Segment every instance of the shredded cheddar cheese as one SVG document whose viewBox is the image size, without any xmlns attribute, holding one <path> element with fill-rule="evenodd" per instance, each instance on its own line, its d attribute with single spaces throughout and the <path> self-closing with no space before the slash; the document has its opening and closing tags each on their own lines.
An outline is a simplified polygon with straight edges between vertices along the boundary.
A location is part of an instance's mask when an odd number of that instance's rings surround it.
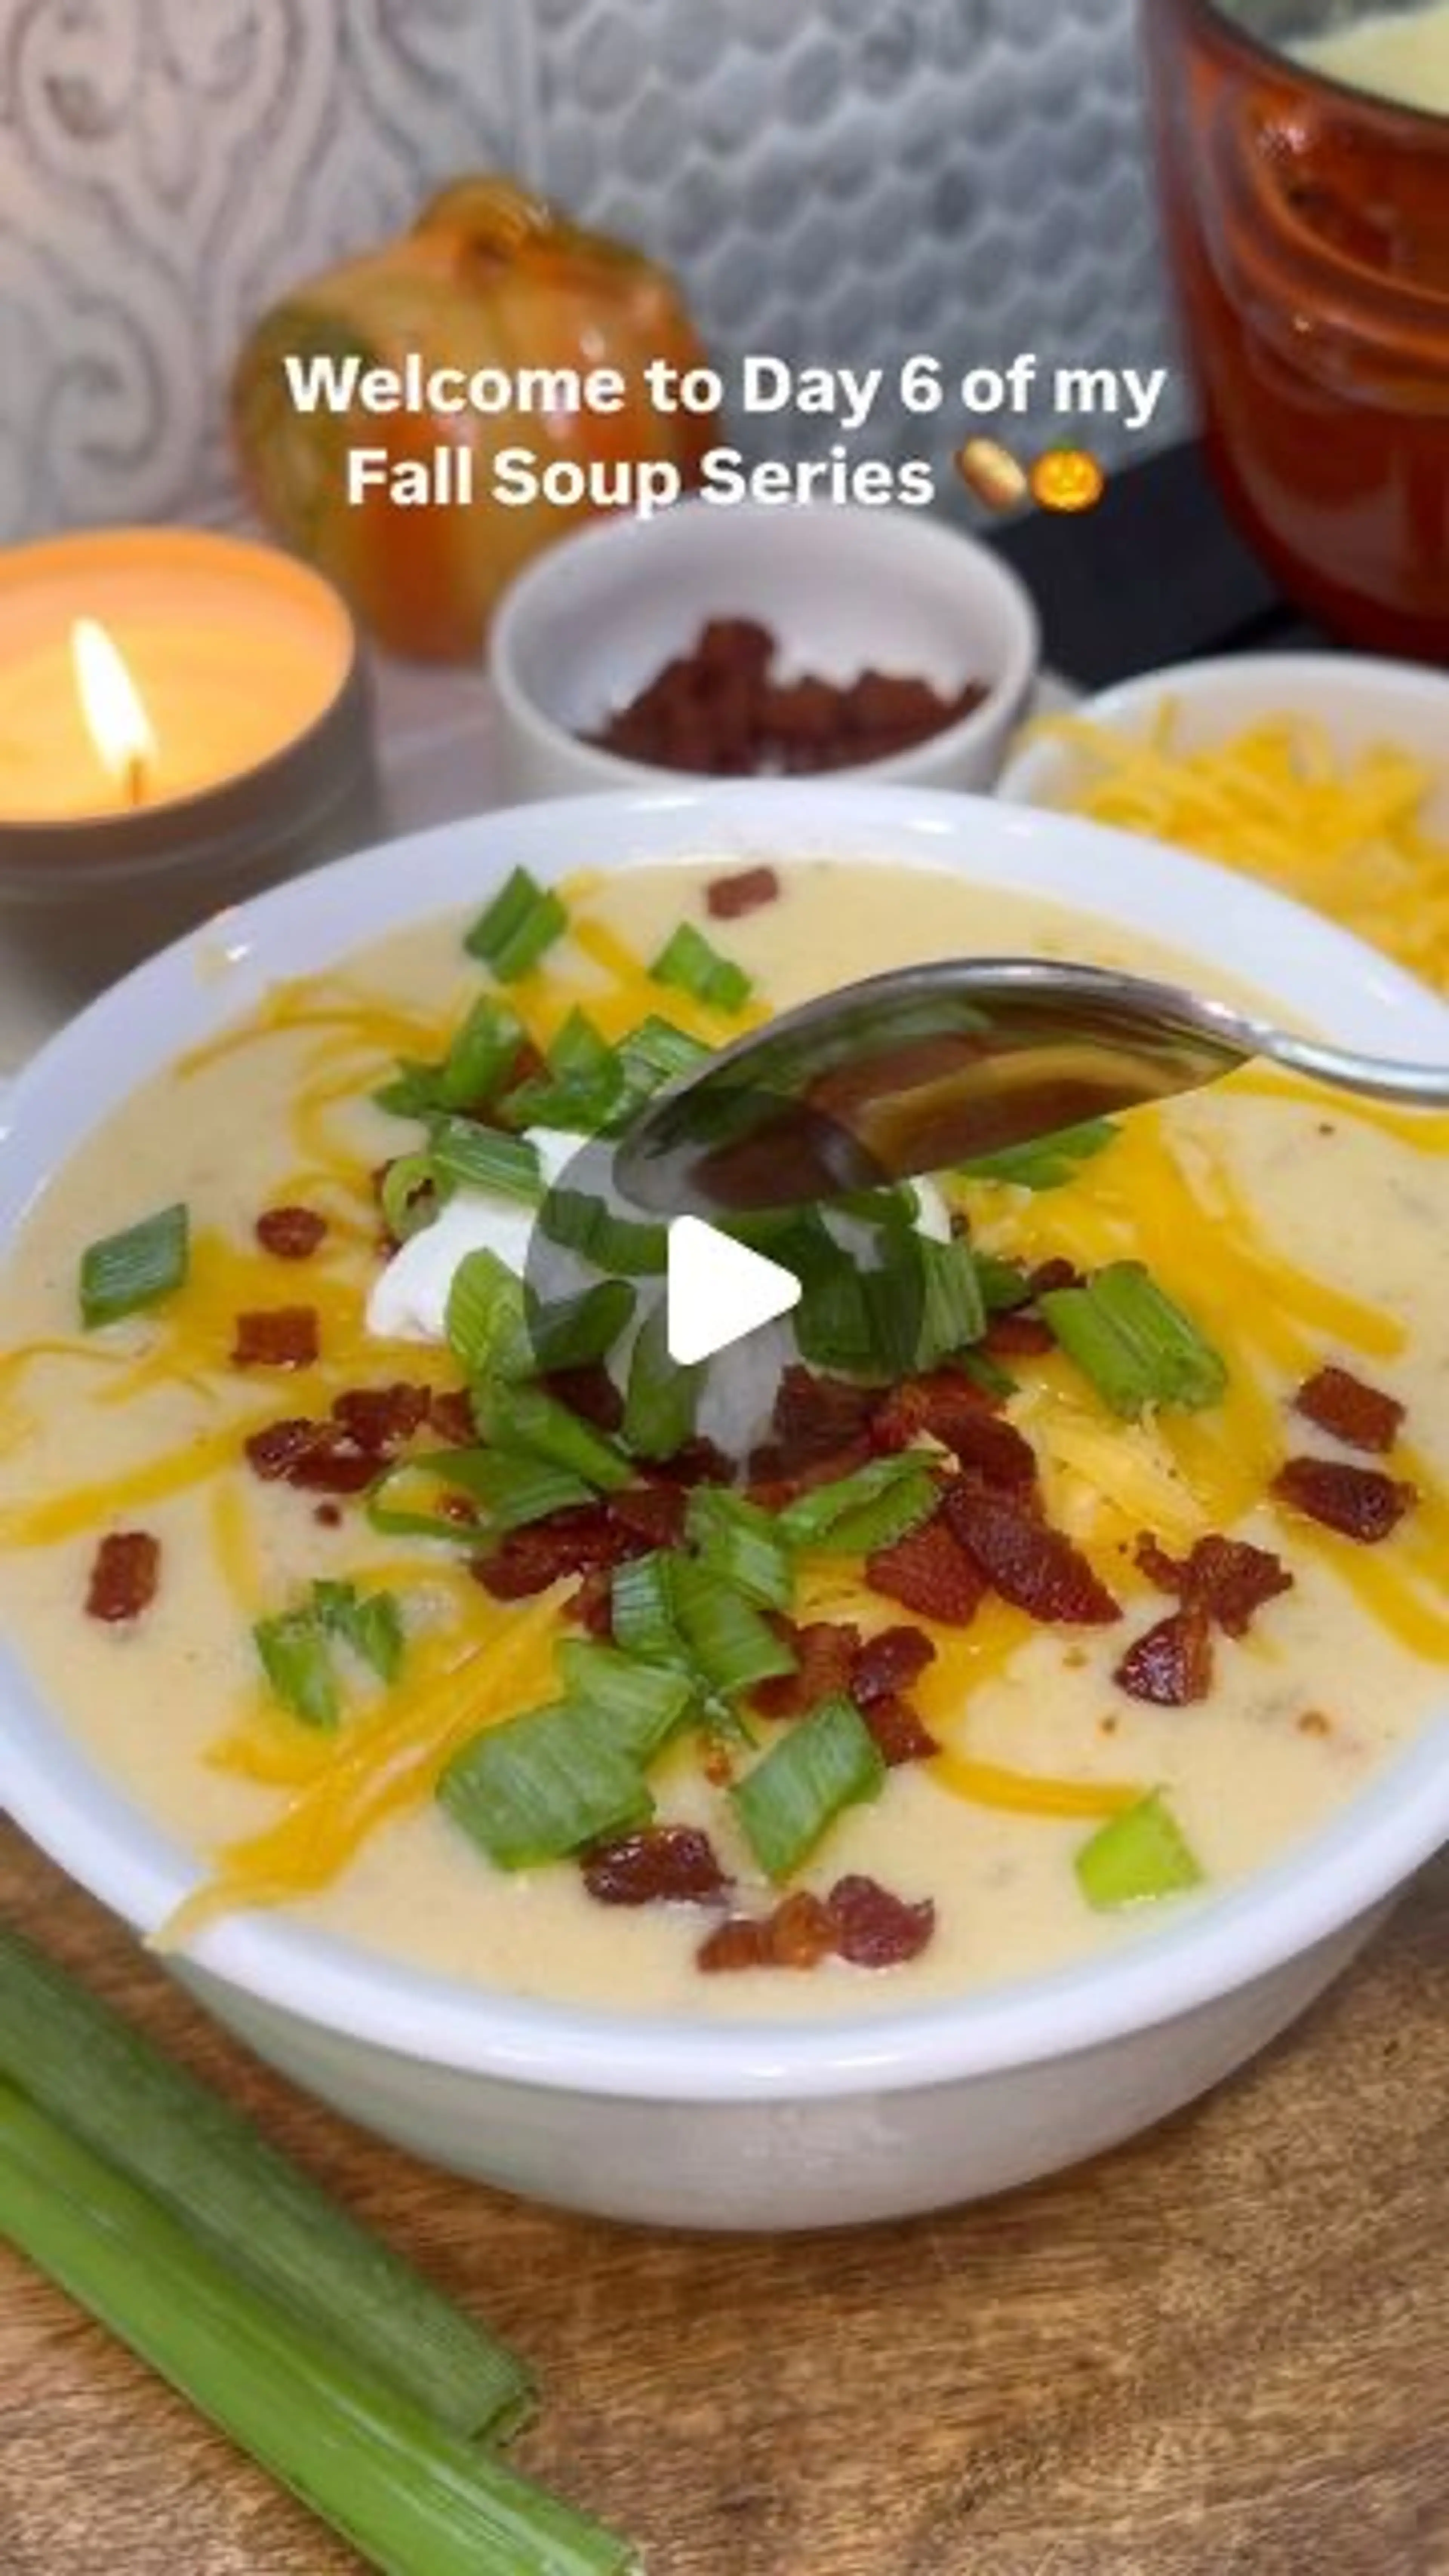
<svg viewBox="0 0 1449 2576">
<path fill-rule="evenodd" d="M 330 1883 L 379 1826 L 424 1804 L 453 1754 L 485 1725 L 501 1723 L 547 1697 L 551 1684 L 553 1643 L 559 1626 L 552 1592 L 521 1610 L 515 1608 L 479 1623 L 460 1656 L 456 1638 L 436 1644 L 422 1683 L 394 1692 L 377 1711 L 328 1744 L 328 1758 L 290 1801 L 277 1822 L 221 1851 L 215 1875 L 180 1906 L 156 1936 L 156 1947 L 173 1948 L 228 1910 L 293 1901 Z"/>
<path fill-rule="evenodd" d="M 1304 718 L 1273 717 L 1215 747 L 1190 752 L 1178 746 L 1178 705 L 1167 698 L 1146 738 L 1074 717 L 1051 719 L 1036 729 L 1036 738 L 1057 739 L 1080 753 L 1084 775 L 1066 804 L 1093 820 L 1184 847 L 1278 887 L 1337 920 L 1433 983 L 1449 986 L 1449 840 L 1431 830 L 1425 812 L 1439 781 L 1408 753 L 1384 743 L 1347 762 L 1336 756 L 1321 726 Z"/>
</svg>

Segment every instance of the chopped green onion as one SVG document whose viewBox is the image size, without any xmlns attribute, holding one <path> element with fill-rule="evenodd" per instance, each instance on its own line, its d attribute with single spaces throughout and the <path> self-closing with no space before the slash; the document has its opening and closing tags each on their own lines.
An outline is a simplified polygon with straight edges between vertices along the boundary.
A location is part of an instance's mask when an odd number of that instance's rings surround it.
<svg viewBox="0 0 1449 2576">
<path fill-rule="evenodd" d="M 500 1870 L 526 1869 L 561 1859 L 592 1842 L 628 1831 L 650 1820 L 654 1806 L 636 1758 L 610 1740 L 595 1712 L 563 1702 L 488 1728 L 450 1762 L 436 1793 L 446 1812 Z"/>
<path fill-rule="evenodd" d="M 657 1662 L 676 1663 L 688 1661 L 688 1652 L 674 1616 L 672 1573 L 679 1559 L 669 1551 L 658 1551 L 620 1565 L 612 1575 L 610 1597 L 612 1631 L 619 1646 L 631 1656 Z"/>
<path fill-rule="evenodd" d="M 594 1500 L 594 1486 L 545 1458 L 495 1445 L 487 1449 L 462 1449 L 430 1453 L 412 1462 L 418 1470 L 431 1468 L 441 1481 L 482 1504 L 492 1525 L 501 1530 L 515 1529 L 564 1509 L 586 1504 Z"/>
<path fill-rule="evenodd" d="M 793 1596 L 793 1578 L 787 1546 L 782 1541 L 776 1519 L 748 1499 L 717 1487 L 700 1487 L 690 1496 L 686 1532 L 702 1563 L 759 1606 L 783 1612 L 789 1609 Z"/>
<path fill-rule="evenodd" d="M 921 1471 L 921 1453 L 906 1451 L 881 1457 L 844 1477 L 803 1493 L 778 1516 L 776 1527 L 786 1546 L 793 1550 L 819 1547 L 841 1519 L 865 1510 L 899 1484 L 912 1484 Z"/>
<path fill-rule="evenodd" d="M 1110 1819 L 1076 1854 L 1074 1866 L 1083 1895 L 1094 1909 L 1108 1911 L 1158 1901 L 1201 1885 L 1205 1875 L 1161 1793 L 1156 1792 Z"/>
<path fill-rule="evenodd" d="M 671 1608 L 692 1661 L 712 1690 L 727 1695 L 746 1692 L 765 1679 L 794 1673 L 797 1658 L 755 1606 L 732 1585 L 710 1569 L 683 1557 L 673 1558 L 670 1570 Z"/>
<path fill-rule="evenodd" d="M 808 1296 L 818 1285 L 843 1273 L 853 1286 L 855 1273 L 851 1258 L 843 1252 L 818 1210 L 796 1209 L 778 1212 L 767 1212 L 731 1223 L 727 1231 L 797 1277 Z"/>
<path fill-rule="evenodd" d="M 557 1666 L 571 1705 L 593 1711 L 605 1727 L 610 1741 L 641 1765 L 647 1764 L 676 1730 L 695 1698 L 695 1684 L 690 1674 L 653 1665 L 605 1644 L 566 1638 L 557 1649 Z"/>
<path fill-rule="evenodd" d="M 1101 1117 L 1077 1123 L 1035 1139 L 973 1159 L 959 1168 L 967 1178 L 1002 1182 L 1038 1193 L 1069 1183 L 1080 1166 L 1104 1150 L 1120 1132 L 1115 1122 Z"/>
<path fill-rule="evenodd" d="M 985 1392 L 1004 1401 L 1017 1391 L 1019 1381 L 983 1351 L 978 1350 L 958 1353 L 953 1364 Z"/>
<path fill-rule="evenodd" d="M 809 1855 L 834 1819 L 849 1805 L 875 1799 L 885 1781 L 885 1763 L 854 1702 L 843 1696 L 827 1700 L 808 1718 L 796 1723 L 730 1792 L 734 1811 L 757 1860 L 773 1882 L 787 1879 Z"/>
<path fill-rule="evenodd" d="M 736 1012 L 749 1000 L 753 983 L 743 968 L 721 956 L 693 923 L 681 923 L 649 970 L 653 981 L 685 991 L 697 1000 L 725 1012 Z"/>
<path fill-rule="evenodd" d="M 620 1080 L 620 1096 L 613 1111 L 617 1122 L 627 1119 L 663 1086 L 694 1071 L 711 1053 L 706 1045 L 659 1016 L 652 1015 L 622 1039 L 614 1057 Z"/>
<path fill-rule="evenodd" d="M 314 1608 L 291 1610 L 257 1622 L 252 1631 L 256 1650 L 268 1682 L 277 1700 L 303 1723 L 318 1729 L 333 1729 L 340 1717 L 340 1697 L 329 1651 L 326 1628 Z"/>
<path fill-rule="evenodd" d="M 558 1031 L 547 1052 L 550 1069 L 561 1082 L 595 1081 L 611 1072 L 615 1064 L 615 1051 L 582 1009 L 575 1006 L 570 1012 Z"/>
<path fill-rule="evenodd" d="M 988 1315 L 1010 1314 L 1031 1301 L 1032 1291 L 1028 1274 L 1020 1265 L 976 1250 L 974 1257 L 977 1279 Z"/>
<path fill-rule="evenodd" d="M 1041 1299 L 1041 1310 L 1065 1352 L 1086 1375 L 1109 1409 L 1126 1419 L 1136 1419 L 1151 1404 L 1199 1409 L 1220 1400 L 1229 1381 L 1226 1364 L 1188 1316 L 1158 1287 L 1142 1264 L 1122 1261 L 1100 1271 L 1083 1287 L 1051 1292 Z"/>
<path fill-rule="evenodd" d="M 431 1223 L 449 1192 L 447 1186 L 439 1183 L 430 1156 L 419 1151 L 396 1158 L 388 1167 L 381 1185 L 381 1208 L 388 1232 L 395 1241 L 402 1244 Z"/>
<path fill-rule="evenodd" d="M 934 1513 L 942 1497 L 931 1474 L 919 1467 L 915 1474 L 899 1479 L 870 1502 L 842 1515 L 816 1544 L 824 1554 L 863 1558 L 891 1546 Z"/>
<path fill-rule="evenodd" d="M 632 1482 L 633 1468 L 614 1443 L 541 1388 L 490 1383 L 477 1400 L 485 1437 L 499 1446 L 543 1458 L 601 1491 L 617 1491 Z"/>
<path fill-rule="evenodd" d="M 552 1242 L 576 1252 L 600 1270 L 613 1276 L 662 1275 L 667 1270 L 668 1228 L 664 1223 L 625 1219 L 612 1212 L 604 1200 L 590 1193 L 557 1187 L 547 1193 L 538 1218 L 539 1230 Z"/>
<path fill-rule="evenodd" d="M 441 1097 L 441 1068 L 435 1064 L 406 1059 L 400 1063 L 396 1074 L 374 1092 L 372 1098 L 378 1107 L 394 1116 L 424 1119 L 436 1113 L 443 1105 Z"/>
<path fill-rule="evenodd" d="M 576 1297 L 545 1304 L 531 1290 L 525 1289 L 526 1320 L 536 1369 L 542 1375 L 603 1360 L 612 1350 L 632 1320 L 637 1300 L 636 1291 L 624 1280 L 601 1281 Z"/>
<path fill-rule="evenodd" d="M 617 1054 L 581 1009 L 572 1010 L 548 1050 L 548 1074 L 532 1077 L 514 1088 L 500 1105 L 502 1114 L 515 1126 L 536 1125 L 591 1136 L 604 1126 L 619 1100 L 624 1078 Z"/>
<path fill-rule="evenodd" d="M 0 2071 L 182 2223 L 212 2254 L 295 2317 L 325 2334 L 333 2349 L 378 2373 L 458 2434 L 508 2434 L 530 2407 L 531 2381 L 524 2366 L 272 2146 L 223 2098 L 162 2054 L 109 2007 L 14 1932 L 0 1926 Z M 0 2235 L 14 2216 L 5 2187 L 0 2184 Z"/>
<path fill-rule="evenodd" d="M 917 1366 L 928 1370 L 982 1338 L 988 1325 L 985 1305 L 970 1246 L 960 1238 L 944 1243 L 919 1238 L 915 1251 L 921 1267 L 923 1300 Z"/>
<path fill-rule="evenodd" d="M 621 2576 L 636 2563 L 627 2545 L 550 2496 L 332 2346 L 325 2328 L 298 2323 L 231 2271 L 146 2195 L 11 2087 L 0 2087 L 0 2232 L 379 2569 L 447 2576 Z"/>
<path fill-rule="evenodd" d="M 437 1120 L 431 1128 L 427 1159 L 434 1174 L 449 1183 L 502 1194 L 536 1207 L 542 1199 L 544 1187 L 538 1148 L 521 1137 L 506 1134 L 455 1115 Z"/>
<path fill-rule="evenodd" d="M 397 1598 L 386 1589 L 360 1596 L 352 1583 L 319 1581 L 313 1583 L 313 1607 L 325 1632 L 340 1639 L 385 1682 L 390 1683 L 398 1677 L 405 1654 L 405 1635 Z"/>
<path fill-rule="evenodd" d="M 803 1359 L 813 1367 L 829 1372 L 870 1375 L 876 1360 L 875 1331 L 863 1276 L 837 1251 L 828 1269 L 808 1282 L 793 1319 L 796 1344 Z"/>
<path fill-rule="evenodd" d="M 518 867 L 463 939 L 466 950 L 488 964 L 499 983 L 512 983 L 528 973 L 567 929 L 567 913 L 557 894 L 542 890 L 527 870 Z"/>
<path fill-rule="evenodd" d="M 479 1249 L 467 1254 L 454 1272 L 447 1301 L 445 1327 L 449 1348 L 472 1378 L 526 1371 L 531 1362 L 524 1322 L 524 1299 L 521 1281 L 491 1250 Z"/>
<path fill-rule="evenodd" d="M 84 1327 L 92 1330 L 159 1302 L 185 1284 L 189 1263 L 189 1215 L 185 1204 L 175 1202 L 122 1231 L 94 1242 L 82 1253 L 79 1277 L 79 1301 Z"/>
<path fill-rule="evenodd" d="M 408 1493 L 419 1479 L 484 1505 L 487 1532 L 504 1532 L 595 1500 L 594 1487 L 545 1460 L 499 1448 L 443 1450 L 400 1460 L 386 1470 L 369 1491 L 365 1508 L 370 1525 L 381 1535 L 437 1538 L 456 1546 L 476 1547 L 484 1532 L 476 1522 L 451 1518 L 442 1510 L 425 1511 L 398 1499 L 399 1492 Z"/>
<path fill-rule="evenodd" d="M 637 1335 L 631 1356 L 622 1430 L 623 1442 L 634 1456 L 654 1461 L 673 1457 L 693 1432 L 703 1369 L 698 1366 L 685 1367 L 671 1360 L 667 1347 L 667 1314 L 661 1305 L 647 1316 Z"/>
<path fill-rule="evenodd" d="M 491 1103 L 494 1092 L 515 1061 L 525 1041 L 524 1027 L 511 1008 L 495 996 L 487 995 L 475 1002 L 455 1036 L 436 1078 L 436 1106 L 449 1111 L 477 1109 Z"/>
</svg>

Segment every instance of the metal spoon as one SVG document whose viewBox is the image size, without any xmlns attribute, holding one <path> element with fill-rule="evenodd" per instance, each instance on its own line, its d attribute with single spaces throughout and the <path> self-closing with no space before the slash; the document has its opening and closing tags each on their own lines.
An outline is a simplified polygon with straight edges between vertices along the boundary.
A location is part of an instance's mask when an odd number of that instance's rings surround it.
<svg viewBox="0 0 1449 2576">
<path fill-rule="evenodd" d="M 1264 1058 L 1368 1098 L 1449 1108 L 1449 1068 L 1374 1058 L 1296 1036 L 1235 1007 L 1171 984 L 1087 966 L 1018 959 L 971 959 L 924 965 L 868 979 L 786 1013 L 655 1097 L 627 1129 L 615 1153 L 615 1181 L 625 1197 L 653 1211 L 736 1214 L 869 1188 L 1029 1141 L 1065 1125 L 1201 1086 L 1251 1058 Z"/>
</svg>

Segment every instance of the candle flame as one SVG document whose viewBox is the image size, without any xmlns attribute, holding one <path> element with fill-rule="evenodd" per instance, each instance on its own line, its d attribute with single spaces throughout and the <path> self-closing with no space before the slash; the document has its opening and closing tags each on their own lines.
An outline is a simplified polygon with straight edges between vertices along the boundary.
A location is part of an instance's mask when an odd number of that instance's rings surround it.
<svg viewBox="0 0 1449 2576">
<path fill-rule="evenodd" d="M 157 756 L 156 740 L 143 703 L 124 659 L 104 625 L 83 617 L 72 624 L 71 643 L 76 685 L 84 720 L 103 766 L 131 804 L 140 803 Z"/>
</svg>

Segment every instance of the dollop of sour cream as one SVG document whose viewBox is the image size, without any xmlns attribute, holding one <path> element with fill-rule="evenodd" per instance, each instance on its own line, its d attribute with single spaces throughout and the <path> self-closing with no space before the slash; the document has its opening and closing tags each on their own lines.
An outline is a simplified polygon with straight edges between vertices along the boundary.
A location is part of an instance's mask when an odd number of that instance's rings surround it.
<svg viewBox="0 0 1449 2576">
<path fill-rule="evenodd" d="M 535 1211 L 501 1194 L 462 1187 L 449 1199 L 436 1218 L 401 1246 L 374 1283 L 366 1309 L 367 1332 L 379 1339 L 444 1344 L 448 1304 L 454 1275 L 471 1253 L 488 1250 L 519 1278 L 525 1276 L 535 1224 Z M 525 1133 L 537 1151 L 545 1190 L 554 1186 L 587 1139 L 537 1127 Z M 952 1236 L 950 1205 L 934 1181 L 918 1178 L 913 1184 L 918 1204 L 915 1228 L 924 1238 L 944 1242 Z"/>
<path fill-rule="evenodd" d="M 389 1261 L 372 1286 L 366 1309 L 367 1331 L 378 1339 L 444 1344 L 448 1303 L 454 1276 L 467 1256 L 482 1249 L 491 1252 L 518 1277 L 524 1277 L 535 1225 L 535 1212 L 519 1201 L 497 1193 L 460 1186 L 435 1219 L 406 1241 Z M 537 1149 L 545 1189 L 553 1187 L 586 1140 L 575 1134 L 537 1128 L 526 1131 L 527 1141 Z"/>
</svg>

